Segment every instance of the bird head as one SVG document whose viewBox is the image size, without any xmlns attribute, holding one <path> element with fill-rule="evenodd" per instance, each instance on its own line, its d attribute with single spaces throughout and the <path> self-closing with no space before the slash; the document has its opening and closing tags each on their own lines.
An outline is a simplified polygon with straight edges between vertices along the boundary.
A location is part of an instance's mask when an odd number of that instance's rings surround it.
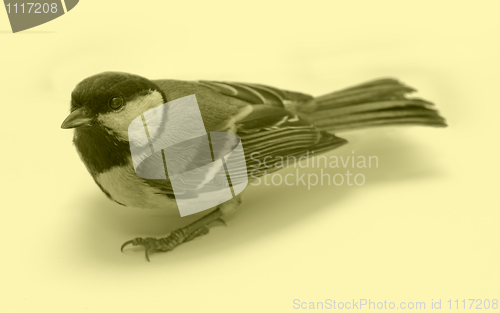
<svg viewBox="0 0 500 313">
<path fill-rule="evenodd" d="M 71 112 L 61 125 L 63 129 L 77 128 L 79 130 L 83 130 L 97 127 L 105 130 L 120 140 L 127 141 L 127 133 L 128 127 L 133 120 L 149 109 L 156 107 L 166 102 L 164 93 L 158 86 L 146 78 L 136 75 L 119 72 L 105 72 L 88 77 L 80 82 L 73 91 L 71 97 Z"/>
<path fill-rule="evenodd" d="M 153 82 L 137 75 L 118 72 L 105 72 L 86 78 L 77 85 L 71 94 L 71 112 L 61 125 L 63 129 L 75 129 L 73 140 L 79 154 L 92 175 L 106 171 L 116 166 L 121 166 L 129 164 L 130 154 L 128 139 L 128 128 L 131 122 L 143 113 L 166 102 L 164 92 Z"/>
</svg>

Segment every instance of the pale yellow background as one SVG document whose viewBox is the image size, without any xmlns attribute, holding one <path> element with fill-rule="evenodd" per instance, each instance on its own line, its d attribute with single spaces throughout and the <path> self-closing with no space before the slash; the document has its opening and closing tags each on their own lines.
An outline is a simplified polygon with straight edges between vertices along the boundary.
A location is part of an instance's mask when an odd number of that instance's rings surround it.
<svg viewBox="0 0 500 313">
<path fill-rule="evenodd" d="M 0 312 L 292 312 L 294 299 L 309 301 L 368 299 L 375 301 L 426 301 L 441 299 L 444 312 L 449 299 L 500 299 L 500 218 L 498 197 L 500 49 L 499 1 L 225 1 L 108 1 L 82 0 L 72 11 L 58 19 L 19 34 L 11 34 L 6 12 L 0 9 L 1 163 L 2 212 L 0 230 L 2 253 L 0 260 Z M 341 134 L 352 142 L 335 153 L 379 156 L 380 168 L 364 172 L 367 179 L 364 187 L 318 187 L 309 191 L 303 187 L 249 187 L 240 212 L 225 227 L 214 228 L 211 234 L 180 247 L 171 253 L 153 255 L 151 264 L 145 261 L 142 250 L 130 249 L 120 254 L 120 244 L 136 236 L 160 236 L 189 219 L 168 220 L 160 213 L 124 208 L 108 200 L 90 178 L 71 143 L 72 132 L 58 128 L 69 111 L 70 92 L 76 83 L 87 76 L 105 70 L 128 71 L 151 78 L 201 79 L 258 82 L 317 95 L 377 77 L 396 77 L 419 90 L 419 96 L 435 101 L 451 126 L 445 130 L 418 127 L 388 128 Z"/>
</svg>

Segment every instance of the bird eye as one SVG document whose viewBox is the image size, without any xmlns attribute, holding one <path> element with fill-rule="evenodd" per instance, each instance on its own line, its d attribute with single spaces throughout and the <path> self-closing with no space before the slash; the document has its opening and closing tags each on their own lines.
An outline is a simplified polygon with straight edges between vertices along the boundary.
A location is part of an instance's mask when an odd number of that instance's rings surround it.
<svg viewBox="0 0 500 313">
<path fill-rule="evenodd" d="M 123 99 L 120 97 L 113 97 L 109 102 L 109 107 L 115 110 L 116 110 L 122 107 L 123 105 Z"/>
</svg>

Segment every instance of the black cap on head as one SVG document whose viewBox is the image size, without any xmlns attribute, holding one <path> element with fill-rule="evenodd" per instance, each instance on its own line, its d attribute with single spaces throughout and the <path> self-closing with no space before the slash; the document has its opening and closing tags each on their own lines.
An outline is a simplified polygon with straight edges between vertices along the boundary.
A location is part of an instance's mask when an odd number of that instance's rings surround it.
<svg viewBox="0 0 500 313">
<path fill-rule="evenodd" d="M 73 110 L 78 108 L 85 107 L 92 115 L 112 111 L 108 104 L 115 97 L 120 97 L 126 102 L 131 100 L 139 95 L 145 95 L 151 90 L 155 90 L 161 93 L 164 101 L 166 97 L 162 90 L 155 84 L 146 78 L 132 74 L 120 72 L 104 72 L 89 77 L 80 82 L 75 88 L 72 93 L 71 108 Z"/>
</svg>

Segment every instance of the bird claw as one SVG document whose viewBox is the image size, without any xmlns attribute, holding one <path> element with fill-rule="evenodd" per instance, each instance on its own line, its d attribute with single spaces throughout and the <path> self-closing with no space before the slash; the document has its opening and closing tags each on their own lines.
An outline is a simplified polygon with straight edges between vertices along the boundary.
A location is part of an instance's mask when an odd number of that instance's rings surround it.
<svg viewBox="0 0 500 313">
<path fill-rule="evenodd" d="M 208 224 L 206 225 L 208 226 L 212 226 L 218 224 L 216 223 L 220 223 L 227 227 L 227 224 L 225 220 L 221 218 L 218 218 Z"/>
<path fill-rule="evenodd" d="M 121 252 L 123 252 L 123 249 L 127 246 L 131 244 L 133 244 L 134 240 L 130 240 L 126 242 L 121 246 Z"/>
<path fill-rule="evenodd" d="M 148 262 L 150 262 L 149 255 L 151 250 L 157 250 L 156 246 L 157 246 L 158 239 L 149 237 L 145 238 L 138 237 L 136 238 L 128 241 L 124 243 L 121 247 L 121 252 L 123 252 L 123 249 L 127 246 L 131 244 L 134 246 L 138 246 L 139 245 L 144 247 L 145 249 L 145 256 Z"/>
</svg>

